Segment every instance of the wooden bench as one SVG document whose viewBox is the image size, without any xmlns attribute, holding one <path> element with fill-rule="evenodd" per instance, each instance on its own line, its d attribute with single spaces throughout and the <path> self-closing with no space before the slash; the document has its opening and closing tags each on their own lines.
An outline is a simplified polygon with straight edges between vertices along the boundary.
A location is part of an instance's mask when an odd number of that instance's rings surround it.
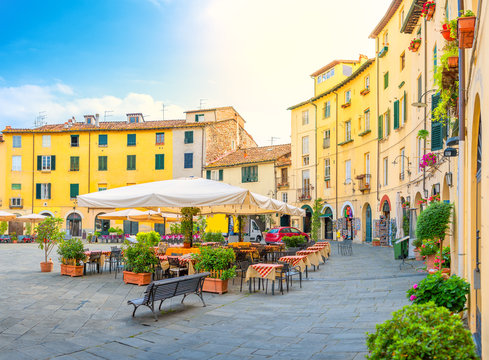
<svg viewBox="0 0 489 360">
<path fill-rule="evenodd" d="M 156 281 L 149 284 L 145 290 L 144 297 L 128 301 L 128 305 L 134 305 L 134 310 L 132 315 L 134 318 L 136 310 L 140 306 L 146 306 L 150 308 L 154 315 L 156 322 L 158 319 L 155 310 L 155 302 L 160 301 L 160 304 L 158 310 L 161 310 L 161 307 L 164 300 L 183 295 L 182 304 L 187 295 L 192 294 L 196 294 L 201 300 L 205 308 L 206 305 L 202 295 L 202 289 L 205 278 L 211 274 L 208 272 L 207 272 Z"/>
</svg>

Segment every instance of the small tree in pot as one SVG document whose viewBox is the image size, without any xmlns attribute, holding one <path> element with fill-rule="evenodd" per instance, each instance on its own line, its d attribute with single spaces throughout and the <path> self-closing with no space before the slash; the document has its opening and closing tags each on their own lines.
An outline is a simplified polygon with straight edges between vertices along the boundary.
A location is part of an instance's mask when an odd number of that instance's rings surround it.
<svg viewBox="0 0 489 360">
<path fill-rule="evenodd" d="M 193 207 L 183 207 L 181 210 L 182 217 L 181 224 L 181 229 L 185 238 L 184 241 L 184 247 L 188 247 L 188 248 L 192 247 L 193 233 L 193 216 L 200 214 L 200 209 Z"/>
<path fill-rule="evenodd" d="M 152 246 L 145 239 L 141 239 L 136 243 L 132 244 L 127 241 L 123 247 L 123 251 L 126 269 L 123 273 L 123 278 L 125 283 L 137 284 L 138 286 L 150 284 L 151 280 L 151 275 L 154 271 L 155 266 L 158 264 L 158 259 Z"/>
<path fill-rule="evenodd" d="M 60 256 L 61 268 L 61 275 L 78 276 L 83 276 L 83 261 L 86 257 L 84 250 L 84 245 L 80 239 L 71 238 L 73 239 L 64 240 L 59 243 L 57 251 Z"/>
<path fill-rule="evenodd" d="M 194 261 L 196 259 L 195 269 L 200 272 L 206 271 L 210 272 L 211 275 L 204 280 L 203 291 L 221 294 L 227 292 L 228 279 L 235 277 L 236 266 L 233 265 L 236 259 L 233 249 L 229 248 L 224 248 L 202 247 L 200 254 L 193 254 Z"/>
<path fill-rule="evenodd" d="M 65 233 L 60 231 L 60 227 L 63 222 L 62 218 L 52 217 L 48 217 L 37 225 L 36 230 L 37 235 L 36 240 L 38 244 L 40 249 L 44 250 L 45 256 L 45 261 L 41 263 L 41 272 L 51 272 L 53 268 L 53 262 L 51 261 L 48 262 L 48 257 L 50 253 L 53 249 L 55 245 L 59 242 L 63 240 Z"/>
</svg>

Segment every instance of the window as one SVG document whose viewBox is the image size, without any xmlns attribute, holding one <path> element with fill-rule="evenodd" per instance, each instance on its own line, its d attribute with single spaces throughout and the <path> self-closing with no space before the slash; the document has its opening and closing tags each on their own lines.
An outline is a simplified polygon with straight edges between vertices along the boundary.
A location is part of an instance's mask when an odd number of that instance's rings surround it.
<svg viewBox="0 0 489 360">
<path fill-rule="evenodd" d="M 16 198 L 10 198 L 10 208 L 21 208 L 23 207 L 23 203 L 22 198 L 18 197 L 14 197 Z"/>
<path fill-rule="evenodd" d="M 417 143 L 417 152 L 418 164 L 421 162 L 423 154 L 423 150 L 424 146 L 423 144 L 424 140 L 420 138 L 418 138 Z M 418 165 L 418 172 L 421 172 L 421 169 Z"/>
<path fill-rule="evenodd" d="M 303 170 L 302 173 L 302 181 L 303 191 L 303 195 L 309 195 L 310 198 L 309 188 L 310 186 L 310 171 L 308 170 Z"/>
<path fill-rule="evenodd" d="M 307 156 L 303 156 L 303 158 L 302 165 L 305 166 L 309 165 L 309 155 L 305 155 Z"/>
<path fill-rule="evenodd" d="M 21 136 L 15 136 L 11 137 L 13 138 L 13 147 L 16 148 L 21 148 Z"/>
<path fill-rule="evenodd" d="M 325 169 L 324 173 L 325 179 L 325 181 L 329 181 L 330 179 L 330 159 L 325 159 L 324 163 Z"/>
<path fill-rule="evenodd" d="M 330 101 L 326 101 L 328 102 L 325 102 L 324 109 L 324 118 L 326 118 L 330 117 L 331 113 L 331 106 Z"/>
<path fill-rule="evenodd" d="M 385 46 L 388 46 L 388 31 L 385 31 L 384 35 L 383 33 L 383 42 Z"/>
<path fill-rule="evenodd" d="M 371 154 L 367 153 L 364 155 L 365 165 L 365 174 L 369 175 L 370 173 L 370 155 Z M 369 181 L 369 177 L 367 177 L 366 180 L 367 184 Z"/>
<path fill-rule="evenodd" d="M 323 149 L 329 148 L 330 146 L 330 130 L 327 130 L 323 131 Z"/>
<path fill-rule="evenodd" d="M 309 154 L 309 136 L 306 136 L 302 138 L 302 155 Z"/>
<path fill-rule="evenodd" d="M 397 101 L 394 101 L 394 129 L 398 129 L 399 127 L 399 118 L 400 104 L 399 100 L 395 100 Z"/>
<path fill-rule="evenodd" d="M 107 190 L 107 184 L 98 184 L 98 191 L 103 191 Z"/>
<path fill-rule="evenodd" d="M 71 147 L 79 147 L 79 135 L 71 135 Z"/>
<path fill-rule="evenodd" d="M 379 115 L 378 120 L 378 138 L 379 140 L 383 139 L 383 115 Z"/>
<path fill-rule="evenodd" d="M 70 199 L 72 200 L 76 199 L 76 198 L 79 194 L 79 184 L 70 184 Z"/>
<path fill-rule="evenodd" d="M 367 76 L 365 78 L 365 89 L 369 90 L 370 88 L 370 78 L 371 77 Z"/>
<path fill-rule="evenodd" d="M 11 185 L 11 189 L 14 190 L 21 190 L 21 184 L 15 183 L 16 184 L 12 183 Z"/>
<path fill-rule="evenodd" d="M 193 131 L 185 131 L 184 136 L 184 142 L 185 144 L 189 144 L 193 143 Z"/>
<path fill-rule="evenodd" d="M 70 171 L 79 171 L 79 156 L 71 156 L 70 159 Z"/>
<path fill-rule="evenodd" d="M 402 148 L 400 152 L 400 179 L 403 180 L 404 180 L 405 164 L 404 160 L 405 156 L 405 148 Z"/>
<path fill-rule="evenodd" d="M 283 184 L 287 184 L 288 182 L 288 168 L 282 168 L 281 171 L 281 176 L 280 183 Z"/>
<path fill-rule="evenodd" d="M 51 156 L 41 156 L 42 162 L 41 170 L 44 171 L 50 171 L 51 169 Z"/>
<path fill-rule="evenodd" d="M 306 110 L 302 112 L 302 125 L 306 125 L 309 124 L 309 112 L 310 111 Z"/>
<path fill-rule="evenodd" d="M 138 121 L 138 117 L 132 116 L 130 117 L 129 118 L 129 122 L 132 123 L 137 123 Z"/>
<path fill-rule="evenodd" d="M 368 108 L 364 113 L 364 131 L 366 131 L 370 130 L 370 111 Z"/>
<path fill-rule="evenodd" d="M 403 52 L 400 57 L 400 70 L 402 71 L 405 67 L 405 52 Z"/>
<path fill-rule="evenodd" d="M 218 181 L 223 181 L 223 169 L 218 169 L 220 170 L 207 170 L 206 173 L 206 178 L 211 180 Z"/>
<path fill-rule="evenodd" d="M 242 183 L 254 182 L 258 182 L 258 166 L 251 166 L 247 167 L 242 167 Z"/>
<path fill-rule="evenodd" d="M 37 183 L 36 186 L 36 199 L 46 200 L 47 199 L 51 199 L 51 184 L 49 183 Z"/>
<path fill-rule="evenodd" d="M 163 170 L 164 168 L 164 154 L 155 154 L 155 170 Z"/>
<path fill-rule="evenodd" d="M 47 148 L 51 147 L 51 135 L 43 135 L 42 138 L 42 147 L 47 147 Z"/>
<path fill-rule="evenodd" d="M 384 133 L 386 137 L 389 136 L 390 132 L 390 110 L 388 110 L 384 115 Z"/>
<path fill-rule="evenodd" d="M 99 136 L 98 145 L 102 147 L 104 147 L 108 145 L 108 135 L 106 134 L 100 134 Z"/>
<path fill-rule="evenodd" d="M 98 159 L 98 170 L 101 171 L 107 171 L 108 164 L 107 157 L 108 156 L 99 156 Z"/>
<path fill-rule="evenodd" d="M 345 103 L 347 104 L 351 103 L 351 90 L 349 90 L 345 92 Z"/>
<path fill-rule="evenodd" d="M 383 160 L 384 171 L 383 174 L 383 185 L 386 186 L 388 185 L 388 159 L 386 156 Z"/>
<path fill-rule="evenodd" d="M 282 195 L 282 202 L 287 203 L 288 201 L 288 194 L 287 192 L 283 192 Z"/>
<path fill-rule="evenodd" d="M 346 162 L 345 160 L 345 184 L 349 184 L 352 182 L 351 175 L 351 160 L 347 160 Z"/>
<path fill-rule="evenodd" d="M 384 75 L 384 88 L 385 90 L 388 86 L 389 82 L 389 72 L 386 72 Z"/>
<path fill-rule="evenodd" d="M 12 156 L 12 171 L 20 171 L 22 170 L 21 161 L 22 156 Z"/>
<path fill-rule="evenodd" d="M 127 155 L 127 170 L 136 170 L 136 155 Z"/>
<path fill-rule="evenodd" d="M 399 28 L 401 28 L 404 22 L 405 16 L 404 8 L 402 8 L 399 14 Z"/>
<path fill-rule="evenodd" d="M 345 121 L 345 141 L 350 141 L 351 139 L 351 121 L 347 121 L 346 123 Z"/>
<path fill-rule="evenodd" d="M 193 153 L 185 153 L 184 156 L 184 168 L 193 168 Z"/>
<path fill-rule="evenodd" d="M 196 114 L 195 117 L 195 122 L 201 122 L 205 120 L 205 118 L 204 114 Z"/>
<path fill-rule="evenodd" d="M 136 134 L 127 134 L 127 146 L 136 146 Z"/>
<path fill-rule="evenodd" d="M 164 144 L 165 140 L 165 133 L 156 133 L 156 143 L 157 145 L 161 145 Z"/>
<path fill-rule="evenodd" d="M 406 104 L 407 99 L 405 93 L 404 93 L 399 102 L 399 107 L 400 125 L 401 127 L 404 126 L 404 125 L 406 121 L 406 113 L 407 109 Z"/>
<path fill-rule="evenodd" d="M 421 102 L 422 99 L 421 98 L 423 94 L 422 91 L 422 78 L 421 73 L 417 79 L 417 80 L 418 102 Z"/>
</svg>

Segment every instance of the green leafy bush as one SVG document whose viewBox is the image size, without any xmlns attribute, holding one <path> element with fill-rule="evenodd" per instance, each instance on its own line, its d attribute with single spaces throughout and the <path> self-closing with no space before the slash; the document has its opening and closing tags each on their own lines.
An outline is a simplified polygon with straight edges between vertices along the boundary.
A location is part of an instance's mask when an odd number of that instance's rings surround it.
<svg viewBox="0 0 489 360">
<path fill-rule="evenodd" d="M 456 275 L 453 275 L 447 279 L 444 278 L 441 272 L 437 272 L 429 275 L 418 284 L 414 284 L 407 292 L 407 297 L 415 304 L 422 304 L 432 301 L 438 306 L 442 306 L 453 312 L 458 313 L 464 310 L 466 301 L 466 297 L 469 293 L 470 287 L 469 283 Z"/>
<path fill-rule="evenodd" d="M 139 242 L 133 244 L 126 241 L 123 247 L 123 252 L 126 265 L 126 270 L 131 271 L 135 273 L 150 273 L 154 272 L 154 266 L 158 264 L 159 261 L 155 254 L 154 250 L 149 244 L 144 238 L 137 241 Z"/>
<path fill-rule="evenodd" d="M 440 240 L 423 240 L 420 249 L 420 255 L 423 256 L 427 256 L 436 254 L 439 250 L 439 246 Z"/>
<path fill-rule="evenodd" d="M 414 239 L 412 243 L 414 247 L 415 246 L 417 248 L 421 248 L 422 244 L 423 244 L 423 240 L 421 239 Z"/>
<path fill-rule="evenodd" d="M 416 237 L 422 240 L 433 239 L 444 239 L 447 229 L 448 231 L 449 225 L 450 217 L 453 206 L 452 204 L 443 202 L 432 202 L 426 209 L 421 212 L 417 220 L 416 229 Z"/>
<path fill-rule="evenodd" d="M 0 222 L 0 235 L 2 235 L 7 231 L 8 227 L 8 223 L 4 221 Z"/>
<path fill-rule="evenodd" d="M 409 231 L 410 219 L 408 215 L 404 215 L 403 218 L 403 225 L 402 223 L 403 228 L 404 236 L 409 236 Z"/>
<path fill-rule="evenodd" d="M 203 236 L 203 241 L 206 242 L 218 242 L 222 243 L 226 240 L 225 239 L 221 232 L 205 232 Z"/>
<path fill-rule="evenodd" d="M 282 237 L 282 242 L 284 242 L 287 248 L 290 248 L 299 247 L 304 244 L 306 243 L 306 241 L 305 236 L 300 235 L 298 236 L 286 236 Z"/>
<path fill-rule="evenodd" d="M 233 265 L 236 259 L 233 249 L 229 248 L 224 248 L 202 247 L 200 254 L 193 254 L 193 258 L 196 259 L 195 269 L 200 272 L 205 271 L 211 272 L 211 277 L 217 278 L 218 277 L 222 280 L 233 278 L 235 275 L 236 266 Z"/>
<path fill-rule="evenodd" d="M 84 245 L 80 239 L 72 238 L 73 239 L 64 240 L 59 243 L 58 246 L 57 252 L 60 256 L 59 260 L 65 265 L 74 262 L 74 265 L 78 265 L 81 261 L 85 259 L 86 257 L 84 250 Z"/>
<path fill-rule="evenodd" d="M 140 242 L 146 242 L 148 245 L 153 247 L 158 245 L 161 239 L 161 238 L 160 234 L 154 231 L 149 231 L 151 232 L 138 232 L 136 236 L 137 241 Z"/>
<path fill-rule="evenodd" d="M 367 346 L 369 350 L 368 359 L 382 360 L 392 359 L 396 360 L 417 359 L 427 359 L 462 360 L 477 359 L 474 343 L 470 331 L 466 330 L 459 316 L 449 314 L 449 310 L 443 307 L 437 307 L 434 302 L 424 304 L 408 305 L 394 313 L 392 318 L 376 326 L 376 333 L 367 334 Z"/>
<path fill-rule="evenodd" d="M 441 267 L 444 268 L 450 268 L 451 266 L 451 259 L 450 248 L 448 245 L 447 247 L 443 248 L 442 255 L 442 263 Z M 439 255 L 437 255 L 435 259 L 435 264 L 440 262 L 439 257 Z"/>
</svg>

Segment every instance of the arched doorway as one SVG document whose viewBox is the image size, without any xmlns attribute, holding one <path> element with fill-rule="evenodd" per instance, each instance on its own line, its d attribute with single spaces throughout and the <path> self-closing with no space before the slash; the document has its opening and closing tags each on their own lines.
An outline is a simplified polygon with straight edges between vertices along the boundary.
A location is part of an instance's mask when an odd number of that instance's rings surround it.
<svg viewBox="0 0 489 360">
<path fill-rule="evenodd" d="M 110 227 L 110 220 L 104 219 L 100 219 L 99 216 L 104 214 L 106 213 L 99 213 L 95 218 L 95 230 L 96 232 L 100 232 L 101 235 L 108 235 L 109 233 L 108 231 Z"/>
<path fill-rule="evenodd" d="M 481 351 L 482 339 L 481 328 L 482 324 L 481 317 L 482 312 L 481 275 L 481 267 L 480 269 L 482 244 L 481 232 L 481 208 L 482 200 L 481 181 L 482 159 L 482 148 L 481 115 L 479 115 L 477 138 L 475 177 L 475 217 L 475 235 L 476 233 L 475 250 L 474 276 L 475 306 L 475 331 L 474 335 L 479 351 Z"/>
<path fill-rule="evenodd" d="M 282 215 L 280 218 L 280 226 L 283 227 L 289 227 L 290 225 L 290 215 Z"/>
<path fill-rule="evenodd" d="M 308 233 L 312 232 L 311 231 L 312 212 L 312 208 L 311 207 L 307 205 L 303 205 L 302 208 L 303 209 L 306 211 L 306 215 L 307 216 L 303 217 L 303 232 Z"/>
<path fill-rule="evenodd" d="M 81 235 L 81 224 L 82 224 L 81 220 L 82 220 L 80 215 L 76 213 L 70 213 L 67 218 L 66 223 L 66 228 L 68 232 L 68 235 L 70 235 L 74 237 L 80 237 Z"/>
<path fill-rule="evenodd" d="M 342 214 L 341 214 L 343 218 L 342 230 L 342 234 L 343 238 L 349 240 L 353 240 L 354 238 L 354 232 L 353 209 L 350 205 L 346 205 L 343 207 Z"/>
<path fill-rule="evenodd" d="M 372 211 L 370 206 L 368 203 L 364 206 L 365 212 L 364 222 L 365 224 L 365 241 L 368 242 L 372 242 Z"/>
<path fill-rule="evenodd" d="M 333 238 L 333 213 L 331 208 L 330 207 L 326 207 L 324 213 L 322 216 L 324 220 L 324 229 L 325 239 L 330 240 L 334 239 Z"/>
</svg>

